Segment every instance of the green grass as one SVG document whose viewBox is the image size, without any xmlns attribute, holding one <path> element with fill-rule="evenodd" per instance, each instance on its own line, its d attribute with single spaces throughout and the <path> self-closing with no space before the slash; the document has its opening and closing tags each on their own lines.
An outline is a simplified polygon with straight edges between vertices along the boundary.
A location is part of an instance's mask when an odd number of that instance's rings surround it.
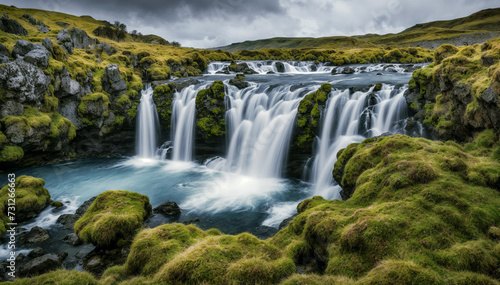
<svg viewBox="0 0 500 285">
<path fill-rule="evenodd" d="M 140 229 L 145 218 L 151 214 L 151 207 L 148 197 L 134 192 L 114 190 L 116 191 L 108 191 L 101 193 L 87 210 L 85 214 L 76 222 L 74 228 L 77 235 L 84 241 L 88 243 L 92 243 L 97 246 L 105 248 L 118 246 L 124 244 L 133 239 L 138 229 Z"/>
</svg>

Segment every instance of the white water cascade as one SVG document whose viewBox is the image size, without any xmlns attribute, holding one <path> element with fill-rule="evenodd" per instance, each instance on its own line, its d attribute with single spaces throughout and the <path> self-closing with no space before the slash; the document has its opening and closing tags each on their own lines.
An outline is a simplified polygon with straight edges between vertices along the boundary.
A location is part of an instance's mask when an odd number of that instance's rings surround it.
<svg viewBox="0 0 500 285">
<path fill-rule="evenodd" d="M 274 88 L 254 83 L 250 87 L 240 90 L 230 85 L 227 86 L 226 106 L 227 105 L 226 119 L 229 135 L 229 148 L 226 158 L 216 158 L 206 163 L 208 167 L 229 172 L 237 173 L 260 178 L 280 177 L 287 156 L 294 123 L 300 101 L 304 96 L 316 90 L 320 86 L 311 86 L 303 87 L 290 91 L 291 84 Z"/>
<path fill-rule="evenodd" d="M 173 146 L 173 152 L 172 159 L 176 161 L 191 161 L 193 155 L 194 133 L 194 127 L 196 106 L 195 105 L 197 93 L 201 90 L 207 88 L 211 85 L 208 83 L 204 84 L 198 85 L 193 85 L 186 87 L 179 92 L 175 92 L 172 107 L 171 126 Z"/>
<path fill-rule="evenodd" d="M 333 184 L 332 171 L 337 158 L 337 152 L 352 143 L 359 142 L 368 137 L 381 135 L 386 132 L 398 132 L 402 127 L 397 125 L 407 117 L 407 107 L 404 95 L 406 88 L 396 89 L 392 86 L 384 84 L 381 91 L 373 92 L 373 87 L 365 93 L 361 92 L 350 93 L 349 89 L 332 91 L 322 118 L 321 136 L 316 140 L 316 153 L 312 168 L 311 179 L 315 186 L 317 195 L 321 195 L 328 199 L 340 199 L 340 187 Z"/>
<path fill-rule="evenodd" d="M 137 110 L 136 150 L 137 156 L 143 158 L 154 158 L 156 153 L 159 135 L 159 120 L 156 107 L 153 101 L 153 89 L 149 84 L 142 92 L 140 103 Z"/>
</svg>

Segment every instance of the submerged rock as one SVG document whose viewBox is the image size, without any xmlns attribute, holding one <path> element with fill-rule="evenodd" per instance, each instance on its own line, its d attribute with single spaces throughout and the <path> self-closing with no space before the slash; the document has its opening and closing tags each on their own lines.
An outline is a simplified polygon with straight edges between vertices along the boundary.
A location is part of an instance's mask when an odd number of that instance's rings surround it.
<svg viewBox="0 0 500 285">
<path fill-rule="evenodd" d="M 156 213 L 160 213 L 164 214 L 168 216 L 173 216 L 180 215 L 181 211 L 181 209 L 175 202 L 171 201 L 166 201 L 157 207 L 153 209 L 153 212 Z"/>
<path fill-rule="evenodd" d="M 249 83 L 245 81 L 243 81 L 247 78 L 243 75 L 245 74 L 237 74 L 235 78 L 229 80 L 229 84 L 235 86 L 239 89 L 243 89 L 249 86 Z"/>
<path fill-rule="evenodd" d="M 37 247 L 28 253 L 27 257 L 32 259 L 33 258 L 39 257 L 44 255 L 46 252 L 46 250 L 40 247 Z"/>
<path fill-rule="evenodd" d="M 343 68 L 341 73 L 344 74 L 354 74 L 355 72 L 355 70 L 353 68 L 349 67 L 345 67 Z"/>
<path fill-rule="evenodd" d="M 24 241 L 28 243 L 38 243 L 43 242 L 49 239 L 50 235 L 48 231 L 40 227 L 36 226 L 35 225 L 24 237 Z"/>
<path fill-rule="evenodd" d="M 63 242 L 68 243 L 74 246 L 78 246 L 78 245 L 82 244 L 82 242 L 80 238 L 74 233 L 70 233 L 62 239 Z"/>
</svg>

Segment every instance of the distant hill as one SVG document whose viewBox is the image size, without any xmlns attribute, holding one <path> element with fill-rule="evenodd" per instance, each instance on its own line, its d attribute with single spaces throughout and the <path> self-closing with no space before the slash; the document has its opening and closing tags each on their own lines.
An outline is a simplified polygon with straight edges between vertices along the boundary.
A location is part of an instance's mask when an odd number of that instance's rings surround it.
<svg viewBox="0 0 500 285">
<path fill-rule="evenodd" d="M 371 34 L 348 37 L 342 37 L 338 36 L 315 38 L 303 38 L 283 37 L 241 42 L 218 48 L 224 50 L 232 52 L 245 49 L 250 50 L 269 48 L 323 48 L 327 49 L 334 48 L 352 48 L 373 47 L 381 45 L 392 45 L 422 47 L 433 49 L 444 43 L 449 43 L 457 46 L 466 45 L 470 45 L 484 42 L 492 38 L 500 36 L 500 8 L 481 10 L 467 17 L 444 21 L 437 21 L 426 23 L 416 25 L 396 34 L 389 34 L 383 35 Z"/>
</svg>

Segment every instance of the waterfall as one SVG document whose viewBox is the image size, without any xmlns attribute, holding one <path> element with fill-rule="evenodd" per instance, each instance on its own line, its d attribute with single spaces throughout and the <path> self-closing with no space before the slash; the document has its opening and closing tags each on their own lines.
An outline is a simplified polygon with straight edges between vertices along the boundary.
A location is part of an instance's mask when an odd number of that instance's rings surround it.
<svg viewBox="0 0 500 285">
<path fill-rule="evenodd" d="M 171 126 L 173 146 L 173 152 L 172 159 L 178 161 L 191 161 L 193 156 L 194 134 L 194 128 L 196 105 L 195 105 L 197 93 L 201 90 L 207 88 L 211 85 L 207 83 L 199 85 L 191 85 L 174 94 L 174 98 L 172 106 Z"/>
<path fill-rule="evenodd" d="M 141 91 L 141 98 L 137 113 L 136 147 L 136 152 L 138 157 L 147 158 L 151 158 L 155 157 L 159 135 L 159 120 L 156 107 L 153 101 L 152 94 L 153 96 L 153 89 L 149 84 L 145 89 Z"/>
<path fill-rule="evenodd" d="M 252 83 L 250 87 L 240 90 L 231 85 L 227 85 L 226 106 L 227 104 L 226 121 L 229 138 L 229 148 L 226 158 L 217 158 L 206 163 L 208 167 L 229 172 L 233 172 L 259 178 L 280 177 L 287 157 L 289 146 L 298 106 L 302 97 L 316 90 L 320 86 L 307 86 L 291 91 L 291 85 L 272 88 L 268 85 Z"/>
<path fill-rule="evenodd" d="M 395 91 L 394 86 L 383 84 L 382 90 L 373 93 L 373 87 L 365 93 L 361 92 L 350 93 L 349 89 L 343 90 L 336 90 L 331 93 L 322 117 L 321 135 L 316 141 L 316 153 L 312 168 L 311 179 L 315 186 L 317 195 L 321 195 L 328 199 L 340 198 L 340 186 L 333 184 L 332 171 L 337 158 L 337 152 L 352 143 L 359 142 L 367 137 L 376 136 L 386 132 L 398 132 L 401 128 L 397 123 L 405 120 L 407 116 L 407 108 L 404 96 L 405 87 Z"/>
</svg>

